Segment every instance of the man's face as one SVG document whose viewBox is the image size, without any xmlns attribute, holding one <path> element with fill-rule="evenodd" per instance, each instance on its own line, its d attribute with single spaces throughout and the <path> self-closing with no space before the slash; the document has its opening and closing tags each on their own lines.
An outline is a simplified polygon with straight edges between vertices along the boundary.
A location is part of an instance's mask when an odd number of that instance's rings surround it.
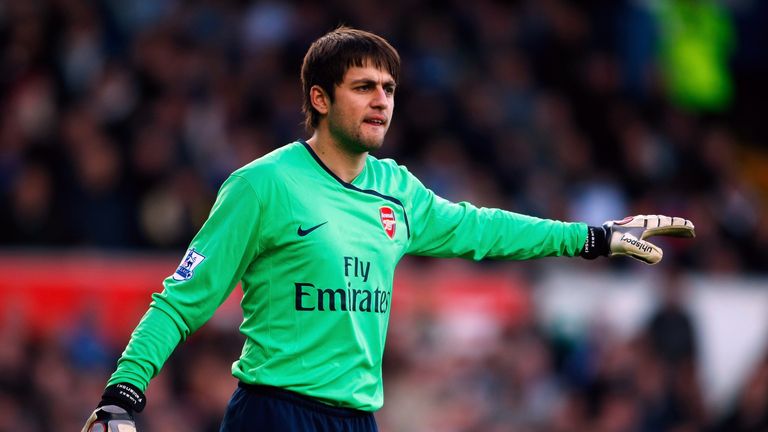
<svg viewBox="0 0 768 432">
<path fill-rule="evenodd" d="M 334 101 L 330 103 L 327 118 L 329 133 L 343 149 L 355 153 L 369 152 L 381 148 L 392 117 L 394 105 L 395 82 L 390 74 L 367 63 L 365 67 L 352 67 L 348 69 L 342 82 L 334 88 L 335 93 Z"/>
</svg>

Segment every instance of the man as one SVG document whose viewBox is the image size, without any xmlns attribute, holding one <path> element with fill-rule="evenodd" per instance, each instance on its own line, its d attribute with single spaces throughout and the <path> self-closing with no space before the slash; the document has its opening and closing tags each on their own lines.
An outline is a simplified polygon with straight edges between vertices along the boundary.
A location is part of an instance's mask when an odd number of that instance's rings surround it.
<svg viewBox="0 0 768 432">
<path fill-rule="evenodd" d="M 446 257 L 525 259 L 547 256 L 596 256 L 626 254 L 653 264 L 661 259 L 661 249 L 624 231 L 637 227 L 644 237 L 656 234 L 693 236 L 693 224 L 681 218 L 640 216 L 598 227 L 540 219 L 495 209 L 479 209 L 467 203 L 454 204 L 435 195 L 404 168 L 389 160 L 378 160 L 368 154 L 382 146 L 392 118 L 400 65 L 399 54 L 383 38 L 363 31 L 342 27 L 319 38 L 308 50 L 301 70 L 307 126 L 315 131 L 309 140 L 293 142 L 235 171 L 222 186 L 207 222 L 195 237 L 176 272 L 164 281 L 164 292 L 154 295 L 152 304 L 134 332 L 98 407 L 83 430 L 133 430 L 133 413 L 144 409 L 143 391 L 179 342 L 205 323 L 242 280 L 244 320 L 239 330 L 247 337 L 240 359 L 232 365 L 232 373 L 240 382 L 225 414 L 221 431 L 376 431 L 373 413 L 383 405 L 381 365 L 389 314 L 395 264 L 406 254 Z"/>
</svg>

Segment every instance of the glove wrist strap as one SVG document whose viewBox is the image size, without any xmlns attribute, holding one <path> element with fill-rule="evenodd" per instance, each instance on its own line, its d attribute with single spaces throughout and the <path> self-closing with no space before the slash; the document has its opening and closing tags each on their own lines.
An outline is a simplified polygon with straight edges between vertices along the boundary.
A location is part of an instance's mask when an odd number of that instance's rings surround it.
<svg viewBox="0 0 768 432">
<path fill-rule="evenodd" d="M 108 386 L 103 393 L 101 401 L 98 406 L 112 405 L 116 405 L 126 410 L 129 414 L 141 412 L 144 408 L 146 403 L 146 398 L 143 392 L 137 387 L 129 383 L 119 383 Z"/>
<path fill-rule="evenodd" d="M 587 235 L 584 246 L 580 254 L 580 256 L 586 259 L 594 259 L 601 256 L 606 256 L 610 253 L 609 240 L 609 236 L 606 227 L 600 226 L 597 227 L 593 226 L 588 226 Z"/>
</svg>

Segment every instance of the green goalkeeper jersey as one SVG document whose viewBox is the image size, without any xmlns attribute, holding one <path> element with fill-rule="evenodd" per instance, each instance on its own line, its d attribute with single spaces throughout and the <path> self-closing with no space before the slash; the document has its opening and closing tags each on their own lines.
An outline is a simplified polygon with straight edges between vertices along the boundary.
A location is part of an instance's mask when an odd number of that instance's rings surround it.
<svg viewBox="0 0 768 432">
<path fill-rule="evenodd" d="M 452 203 L 435 195 L 401 165 L 369 156 L 361 173 L 350 183 L 343 182 L 324 165 L 306 142 L 298 141 L 281 148 L 235 171 L 223 184 L 207 221 L 192 241 L 177 270 L 164 281 L 164 291 L 154 294 L 149 310 L 138 324 L 108 384 L 129 382 L 144 390 L 180 341 L 204 324 L 241 280 L 244 295 L 241 304 L 244 318 L 239 330 L 246 337 L 241 356 L 232 366 L 233 376 L 246 383 L 275 386 L 301 393 L 332 405 L 374 411 L 383 405 L 382 360 L 392 297 L 395 266 L 405 254 L 447 257 L 522 259 L 579 254 L 586 239 L 586 225 L 540 219 L 496 209 L 477 208 L 467 203 Z"/>
</svg>

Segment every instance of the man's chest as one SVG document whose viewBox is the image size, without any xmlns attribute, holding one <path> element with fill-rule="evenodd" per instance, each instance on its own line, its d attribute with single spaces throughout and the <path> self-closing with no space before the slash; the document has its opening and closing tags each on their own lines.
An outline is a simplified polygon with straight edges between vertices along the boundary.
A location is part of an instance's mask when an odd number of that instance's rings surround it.
<svg viewBox="0 0 768 432">
<path fill-rule="evenodd" d="M 375 260 L 396 263 L 404 253 L 410 236 L 410 228 L 405 210 L 400 200 L 371 190 L 366 191 L 325 185 L 315 186 L 309 184 L 297 191 L 284 191 L 275 208 L 270 209 L 268 220 L 263 221 L 263 246 L 269 250 L 278 250 L 289 256 L 306 259 L 329 260 L 345 263 Z"/>
</svg>

